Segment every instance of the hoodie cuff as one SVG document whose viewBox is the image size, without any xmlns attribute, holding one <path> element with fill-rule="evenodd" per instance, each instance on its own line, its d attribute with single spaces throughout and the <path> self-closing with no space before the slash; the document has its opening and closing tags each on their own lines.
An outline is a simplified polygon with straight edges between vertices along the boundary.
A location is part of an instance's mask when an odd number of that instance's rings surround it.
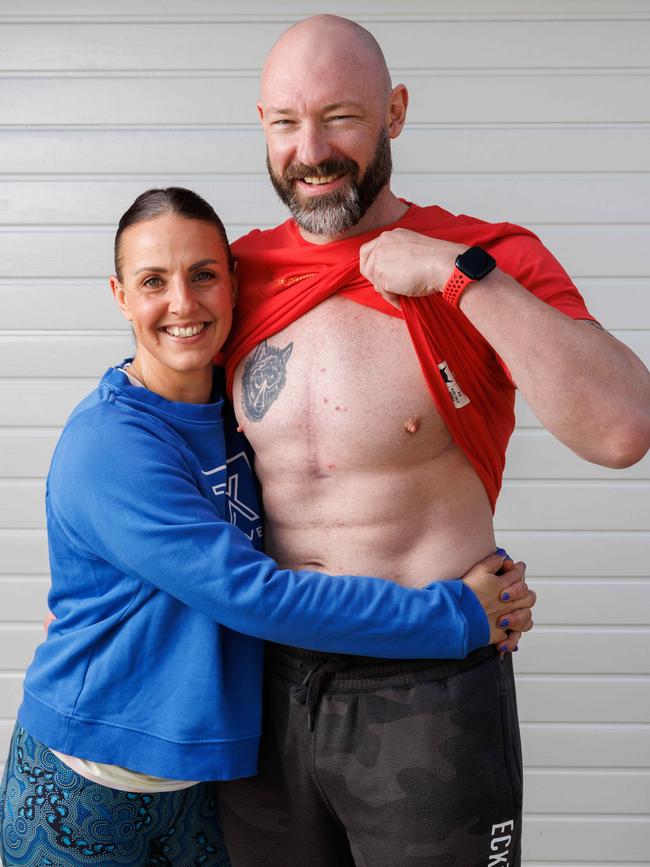
<svg viewBox="0 0 650 867">
<path fill-rule="evenodd" d="M 484 610 L 476 595 L 466 583 L 459 579 L 460 591 L 458 598 L 458 603 L 467 623 L 467 644 L 466 653 L 468 654 L 477 649 L 488 645 L 490 638 L 490 629 L 488 620 Z"/>
</svg>

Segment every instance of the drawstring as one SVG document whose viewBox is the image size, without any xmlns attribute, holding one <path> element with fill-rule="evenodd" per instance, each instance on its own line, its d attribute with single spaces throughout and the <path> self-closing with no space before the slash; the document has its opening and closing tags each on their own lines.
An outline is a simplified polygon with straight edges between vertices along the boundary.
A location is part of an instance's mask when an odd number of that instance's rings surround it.
<svg viewBox="0 0 650 867">
<path fill-rule="evenodd" d="M 326 661 L 318 663 L 310 669 L 301 684 L 293 689 L 293 693 L 298 702 L 306 705 L 307 713 L 307 725 L 309 732 L 314 730 L 315 713 L 322 693 L 326 686 L 326 682 L 335 674 L 348 666 L 348 660 L 340 657 L 333 657 Z"/>
</svg>

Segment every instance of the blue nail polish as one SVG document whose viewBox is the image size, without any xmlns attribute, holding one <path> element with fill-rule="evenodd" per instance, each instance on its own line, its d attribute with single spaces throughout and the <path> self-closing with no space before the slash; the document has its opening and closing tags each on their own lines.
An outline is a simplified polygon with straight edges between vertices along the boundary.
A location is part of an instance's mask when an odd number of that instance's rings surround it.
<svg viewBox="0 0 650 867">
<path fill-rule="evenodd" d="M 509 626 L 509 621 L 506 617 L 506 619 L 503 619 L 499 625 L 500 625 L 500 628 L 505 628 Z"/>
<path fill-rule="evenodd" d="M 513 650 L 513 652 L 517 652 L 519 649 L 519 648 L 517 645 Z"/>
<path fill-rule="evenodd" d="M 510 594 L 506 592 L 503 592 L 501 597 L 503 601 L 509 601 L 510 599 Z"/>
<path fill-rule="evenodd" d="M 502 645 L 497 649 L 502 652 L 506 652 L 508 651 L 508 647 L 506 645 Z"/>
<path fill-rule="evenodd" d="M 496 554 L 497 554 L 502 557 L 506 557 L 506 553 L 505 549 L 499 548 L 496 549 Z"/>
</svg>

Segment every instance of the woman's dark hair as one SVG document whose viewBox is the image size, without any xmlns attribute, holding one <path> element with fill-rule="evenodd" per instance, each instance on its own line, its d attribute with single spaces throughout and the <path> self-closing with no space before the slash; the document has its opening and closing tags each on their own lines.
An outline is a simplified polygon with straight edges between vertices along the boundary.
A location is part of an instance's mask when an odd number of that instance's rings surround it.
<svg viewBox="0 0 650 867">
<path fill-rule="evenodd" d="M 218 231 L 223 241 L 227 254 L 228 269 L 232 272 L 235 265 L 225 229 L 222 222 L 210 204 L 193 191 L 178 187 L 169 187 L 165 189 L 150 189 L 138 196 L 133 203 L 122 216 L 119 222 L 114 244 L 114 263 L 116 276 L 122 281 L 122 272 L 120 256 L 120 238 L 125 229 L 134 224 L 154 219 L 165 214 L 174 214 L 187 219 L 199 220 L 212 224 Z"/>
</svg>

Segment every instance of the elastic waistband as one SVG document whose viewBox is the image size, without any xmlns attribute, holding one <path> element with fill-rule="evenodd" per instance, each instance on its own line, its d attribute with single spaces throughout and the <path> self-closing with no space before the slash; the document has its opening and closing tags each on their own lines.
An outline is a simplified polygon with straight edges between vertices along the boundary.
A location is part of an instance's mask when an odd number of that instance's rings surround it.
<svg viewBox="0 0 650 867">
<path fill-rule="evenodd" d="M 266 646 L 266 668 L 269 673 L 281 677 L 294 684 L 303 684 L 307 673 L 319 667 L 335 661 L 335 670 L 331 670 L 328 689 L 338 688 L 344 691 L 367 688 L 370 681 L 391 679 L 392 684 L 411 681 L 443 680 L 470 669 L 493 657 L 498 653 L 493 645 L 478 649 L 463 659 L 420 659 L 398 660 L 319 652 L 268 642 Z M 374 684 L 379 688 L 386 683 Z"/>
</svg>

